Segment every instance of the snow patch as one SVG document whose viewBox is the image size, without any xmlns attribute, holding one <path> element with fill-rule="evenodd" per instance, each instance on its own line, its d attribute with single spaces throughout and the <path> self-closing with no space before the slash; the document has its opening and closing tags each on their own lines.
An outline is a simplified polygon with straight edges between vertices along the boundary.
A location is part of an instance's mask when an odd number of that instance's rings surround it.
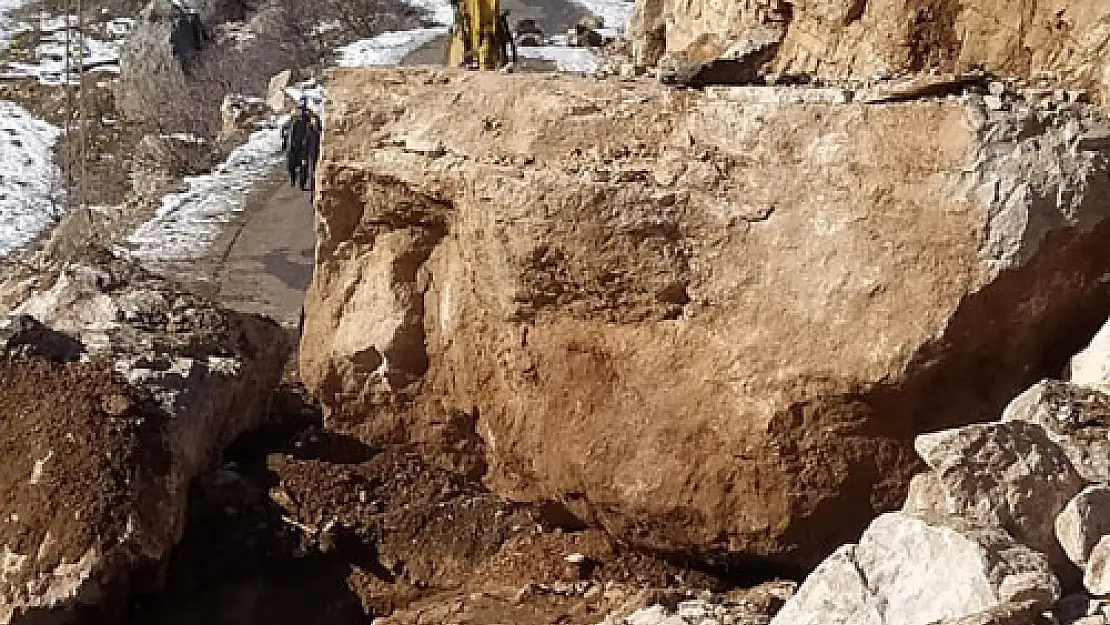
<svg viewBox="0 0 1110 625">
<path fill-rule="evenodd" d="M 7 254 L 30 243 L 35 237 L 55 223 L 62 209 L 61 173 L 53 161 L 53 145 L 61 134 L 61 129 L 34 117 L 24 108 L 13 102 L 0 102 L 0 255 Z"/>
<path fill-rule="evenodd" d="M 29 0 L 0 0 L 0 51 L 6 50 L 10 44 L 16 30 L 15 23 L 7 14 L 15 10 L 28 3 Z"/>
<path fill-rule="evenodd" d="M 435 27 L 437 28 L 423 28 L 405 31 L 390 31 L 368 39 L 360 40 L 337 49 L 338 58 L 336 63 L 341 67 L 359 67 L 393 65 L 399 64 L 406 56 L 439 37 L 447 34 L 448 28 Z"/>
<path fill-rule="evenodd" d="M 433 23 L 443 26 L 450 25 L 454 20 L 454 14 L 453 9 L 448 1 L 444 0 L 405 0 L 408 5 L 418 10 L 425 12 L 427 19 Z"/>
<path fill-rule="evenodd" d="M 585 73 L 589 74 L 597 72 L 600 67 L 600 58 L 596 52 L 587 48 L 568 47 L 555 45 L 532 47 L 520 47 L 517 52 L 521 58 L 545 60 L 555 62 L 557 70 L 561 72 L 578 73 Z"/>
<path fill-rule="evenodd" d="M 56 85 L 65 83 L 66 36 L 67 22 L 71 28 L 77 29 L 77 18 L 71 15 L 67 20 L 66 16 L 44 18 L 36 25 L 22 23 L 14 26 L 14 33 L 40 32 L 40 40 L 34 51 L 34 62 L 8 61 L 0 74 L 0 78 L 36 78 L 41 84 Z M 104 24 L 92 26 L 94 36 L 85 35 L 83 48 L 76 39 L 75 29 L 70 31 L 70 42 L 71 82 L 76 82 L 80 63 L 89 71 L 118 73 L 120 48 L 135 26 L 134 20 L 127 18 L 118 18 Z"/>
<path fill-rule="evenodd" d="M 404 31 L 389 31 L 370 38 L 357 41 L 337 49 L 337 64 L 341 67 L 359 67 L 397 65 L 407 56 L 433 40 L 448 33 L 447 26 L 455 21 L 452 6 L 445 0 L 406 0 L 406 4 L 423 12 L 427 21 L 438 26 L 421 28 Z"/>
<path fill-rule="evenodd" d="M 215 242 L 234 215 L 243 211 L 252 186 L 266 177 L 273 166 L 279 162 L 282 145 L 280 128 L 268 128 L 253 133 L 244 144 L 231 152 L 226 161 L 216 166 L 211 173 L 187 178 L 184 182 L 188 190 L 165 196 L 154 217 L 136 230 L 129 238 L 126 246 L 132 255 L 149 264 L 200 260 Z"/>
</svg>

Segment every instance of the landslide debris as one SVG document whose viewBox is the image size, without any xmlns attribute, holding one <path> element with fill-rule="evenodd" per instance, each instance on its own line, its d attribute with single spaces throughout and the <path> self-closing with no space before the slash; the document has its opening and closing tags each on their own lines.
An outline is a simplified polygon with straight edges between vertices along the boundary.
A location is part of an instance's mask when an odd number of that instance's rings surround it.
<svg viewBox="0 0 1110 625">
<path fill-rule="evenodd" d="M 273 323 L 256 317 L 228 313 L 125 261 L 96 255 L 41 278 L 43 288 L 22 302 L 3 322 L 0 396 L 6 409 L 1 441 L 7 457 L 0 481 L 6 508 L 0 528 L 0 547 L 5 565 L 0 580 L 0 623 L 108 623 L 119 615 L 129 592 L 159 588 L 158 569 L 184 529 L 186 495 L 191 480 L 211 465 L 234 438 L 261 423 L 288 351 L 287 336 Z"/>
<path fill-rule="evenodd" d="M 619 622 L 623 617 L 656 604 L 696 603 L 706 610 L 751 615 L 751 624 L 766 623 L 793 587 L 783 582 L 752 591 L 729 590 L 733 582 L 623 546 L 596 530 L 581 528 L 559 506 L 515 504 L 498 497 L 468 475 L 431 466 L 405 446 L 369 447 L 353 437 L 325 428 L 319 407 L 306 399 L 303 388 L 290 377 L 276 396 L 267 425 L 241 438 L 225 455 L 222 466 L 200 477 L 191 490 L 187 531 L 167 564 L 165 591 L 132 597 L 124 623 L 137 625 L 236 624 L 365 623 L 374 616 L 386 623 L 512 623 L 527 624 Z"/>
</svg>

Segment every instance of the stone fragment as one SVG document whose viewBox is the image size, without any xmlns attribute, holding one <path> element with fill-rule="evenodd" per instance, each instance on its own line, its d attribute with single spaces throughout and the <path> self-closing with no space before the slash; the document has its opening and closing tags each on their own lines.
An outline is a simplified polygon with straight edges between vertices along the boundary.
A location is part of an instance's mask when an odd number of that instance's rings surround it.
<svg viewBox="0 0 1110 625">
<path fill-rule="evenodd" d="M 903 513 L 888 513 L 877 518 L 862 536 L 858 545 L 844 545 L 817 567 L 775 617 L 770 625 L 931 625 L 938 622 L 967 623 L 1003 623 L 1013 604 L 1021 604 L 1011 612 L 1017 615 L 1044 611 L 1060 597 L 1060 588 L 1045 556 L 1017 543 L 999 528 L 954 517 L 927 519 Z"/>
<path fill-rule="evenodd" d="M 1084 568 L 1083 583 L 1089 592 L 1100 597 L 1110 595 L 1110 535 L 1103 535 L 1091 550 Z"/>
<path fill-rule="evenodd" d="M 1110 534 L 1110 486 L 1102 485 L 1094 485 L 1086 488 L 1074 497 L 1057 517 L 1055 524 L 1057 537 L 1066 554 L 1076 565 L 1083 566 L 1087 561 L 1094 547 L 1103 536 Z"/>
<path fill-rule="evenodd" d="M 951 512 L 997 525 L 1007 530 L 1020 542 L 1048 554 L 1056 562 L 1064 557 L 1056 541 L 1054 523 L 1058 514 L 1084 485 L 1084 481 L 1061 448 L 1051 441 L 1040 426 L 1022 421 L 979 424 L 918 436 L 913 446 L 936 474 Z"/>
<path fill-rule="evenodd" d="M 292 82 L 292 70 L 285 70 L 273 76 L 270 80 L 268 84 L 266 103 L 272 112 L 279 113 L 286 111 L 289 107 L 290 101 L 286 93 Z"/>
<path fill-rule="evenodd" d="M 1045 380 L 1038 383 L 1011 401 L 1004 411 L 1002 418 L 1003 422 L 1022 421 L 1039 425 L 1053 442 L 1059 446 L 1085 481 L 1095 483 L 1110 482 L 1110 395 L 1087 387 L 1053 380 Z"/>
</svg>

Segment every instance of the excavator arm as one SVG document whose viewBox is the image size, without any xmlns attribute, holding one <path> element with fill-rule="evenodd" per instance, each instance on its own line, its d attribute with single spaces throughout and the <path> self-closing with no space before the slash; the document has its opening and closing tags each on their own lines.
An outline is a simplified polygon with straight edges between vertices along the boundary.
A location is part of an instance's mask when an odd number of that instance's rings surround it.
<svg viewBox="0 0 1110 625">
<path fill-rule="evenodd" d="M 516 48 L 509 30 L 506 17 L 500 10 L 500 0 L 451 0 L 454 11 L 454 22 L 446 43 L 445 56 L 445 64 L 451 67 L 468 68 L 484 70 L 496 70 L 516 60 Z"/>
</svg>

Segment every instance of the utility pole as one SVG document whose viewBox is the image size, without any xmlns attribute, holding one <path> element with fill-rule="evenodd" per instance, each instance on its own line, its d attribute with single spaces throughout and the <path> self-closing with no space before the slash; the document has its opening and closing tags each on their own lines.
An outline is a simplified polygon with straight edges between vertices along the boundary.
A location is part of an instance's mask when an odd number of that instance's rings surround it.
<svg viewBox="0 0 1110 625">
<path fill-rule="evenodd" d="M 77 0 L 75 5 L 69 0 L 64 1 L 65 32 L 64 73 L 66 100 L 66 109 L 64 133 L 66 146 L 65 155 L 65 179 L 66 203 L 83 211 L 88 222 L 90 237 L 95 237 L 92 211 L 88 203 L 87 191 L 87 132 L 88 122 L 86 88 L 84 1 Z M 78 79 L 74 85 L 74 69 Z M 74 138 L 75 123 L 77 132 Z"/>
<path fill-rule="evenodd" d="M 79 117 L 79 142 L 78 199 L 81 207 L 85 212 L 89 222 L 91 235 L 96 235 L 93 225 L 93 216 L 88 201 L 87 175 L 88 171 L 88 160 L 87 156 L 88 142 L 88 130 L 87 87 L 85 65 L 85 55 L 86 45 L 84 11 L 84 0 L 76 0 L 78 52 L 78 74 L 79 88 L 78 95 Z"/>
<path fill-rule="evenodd" d="M 65 97 L 65 109 L 64 132 L 65 145 L 64 158 L 64 177 L 65 203 L 68 207 L 73 205 L 73 166 L 74 154 L 72 136 L 74 101 L 73 87 L 71 82 L 72 52 L 71 11 L 71 0 L 64 0 L 63 4 L 64 34 L 64 64 L 62 80 L 64 81 Z"/>
</svg>

